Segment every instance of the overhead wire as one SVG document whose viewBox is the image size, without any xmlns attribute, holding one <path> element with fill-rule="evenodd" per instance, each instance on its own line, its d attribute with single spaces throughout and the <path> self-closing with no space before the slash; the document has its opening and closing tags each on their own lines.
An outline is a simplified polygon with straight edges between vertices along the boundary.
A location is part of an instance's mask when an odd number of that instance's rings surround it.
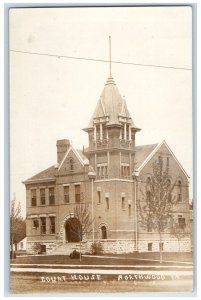
<svg viewBox="0 0 201 300">
<path fill-rule="evenodd" d="M 83 57 L 71 56 L 56 54 L 45 53 L 37 52 L 26 51 L 10 49 L 10 52 L 20 53 L 25 54 L 42 56 L 46 56 L 53 57 L 69 59 L 82 60 L 89 61 L 100 62 L 109 63 L 110 61 L 108 60 L 91 58 Z M 145 67 L 159 68 L 170 69 L 181 70 L 190 71 L 193 69 L 191 68 L 184 67 L 168 66 L 162 65 L 148 64 L 136 63 L 132 62 L 118 61 L 113 60 L 110 62 L 114 64 L 131 65 Z"/>
</svg>

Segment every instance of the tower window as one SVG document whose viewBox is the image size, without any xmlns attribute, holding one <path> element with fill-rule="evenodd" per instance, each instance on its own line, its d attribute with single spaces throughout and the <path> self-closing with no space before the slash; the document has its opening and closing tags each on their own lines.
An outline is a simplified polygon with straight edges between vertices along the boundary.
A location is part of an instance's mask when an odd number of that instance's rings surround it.
<svg viewBox="0 0 201 300">
<path fill-rule="evenodd" d="M 99 140 L 100 140 L 100 125 L 96 125 L 96 139 Z"/>
<path fill-rule="evenodd" d="M 99 179 L 104 178 L 102 179 L 107 178 L 108 178 L 108 170 L 107 163 L 100 163 L 102 164 L 98 164 L 97 167 L 97 176 Z"/>
<path fill-rule="evenodd" d="M 128 215 L 131 216 L 131 204 L 129 204 L 128 207 Z"/>
<path fill-rule="evenodd" d="M 129 140 L 129 125 L 126 125 L 126 139 Z"/>
<path fill-rule="evenodd" d="M 122 210 L 125 210 L 125 197 L 122 197 Z"/>
<path fill-rule="evenodd" d="M 121 177 L 125 178 L 129 178 L 130 176 L 130 165 L 125 163 L 122 163 L 121 166 Z"/>
<path fill-rule="evenodd" d="M 109 210 L 109 197 L 104 198 L 106 199 L 106 210 Z"/>
<path fill-rule="evenodd" d="M 99 191 L 97 191 L 98 197 L 98 204 L 102 203 L 101 202 L 101 192 Z"/>
<path fill-rule="evenodd" d="M 124 140 L 125 139 L 124 130 L 124 126 L 121 130 L 121 139 Z"/>
<path fill-rule="evenodd" d="M 106 125 L 104 124 L 102 124 L 102 131 L 103 139 L 106 139 L 107 137 Z"/>
</svg>

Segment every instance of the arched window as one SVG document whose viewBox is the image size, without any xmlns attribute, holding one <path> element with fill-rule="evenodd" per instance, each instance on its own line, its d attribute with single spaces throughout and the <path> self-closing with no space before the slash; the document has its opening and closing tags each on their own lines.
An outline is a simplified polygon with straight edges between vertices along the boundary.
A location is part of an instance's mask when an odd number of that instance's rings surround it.
<svg viewBox="0 0 201 300">
<path fill-rule="evenodd" d="M 178 191 L 177 196 L 178 202 L 181 202 L 182 200 L 182 185 L 181 180 L 178 180 L 177 185 L 177 189 Z"/>
<path fill-rule="evenodd" d="M 103 239 L 107 239 L 107 230 L 106 226 L 102 226 L 101 229 L 101 238 Z"/>
<path fill-rule="evenodd" d="M 70 166 L 70 171 L 73 171 L 74 169 L 74 162 L 72 158 L 71 157 L 69 162 Z"/>
<path fill-rule="evenodd" d="M 167 179 L 167 190 L 168 196 L 168 200 L 170 203 L 172 198 L 171 193 L 171 180 L 169 179 Z"/>
</svg>

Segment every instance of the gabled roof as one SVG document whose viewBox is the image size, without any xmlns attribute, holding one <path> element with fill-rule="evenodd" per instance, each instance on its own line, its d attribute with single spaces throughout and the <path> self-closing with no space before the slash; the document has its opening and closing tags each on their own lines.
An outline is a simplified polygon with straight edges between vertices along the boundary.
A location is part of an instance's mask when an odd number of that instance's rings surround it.
<svg viewBox="0 0 201 300">
<path fill-rule="evenodd" d="M 127 108 L 125 100 L 120 94 L 115 82 L 113 78 L 109 77 L 106 83 L 98 102 L 96 108 L 90 121 L 87 128 L 92 128 L 94 119 L 100 118 L 103 117 L 108 117 L 108 120 L 107 125 L 120 125 L 119 117 L 121 117 L 126 118 L 129 123 L 130 123 L 132 127 L 136 128 Z"/>
<path fill-rule="evenodd" d="M 60 164 L 59 163 L 58 171 L 60 170 L 69 153 L 70 151 L 74 151 L 73 152 L 80 162 L 82 166 L 89 164 L 89 162 L 87 158 L 81 150 L 78 150 L 73 147 L 71 143 L 70 142 L 70 147 L 69 147 Z"/>
<path fill-rule="evenodd" d="M 138 146 L 135 147 L 136 152 L 135 157 L 135 163 L 136 161 L 135 170 L 136 172 L 140 173 L 140 172 L 143 168 L 150 160 L 160 148 L 162 145 L 166 145 L 165 146 L 168 150 L 179 166 L 187 178 L 188 180 L 189 176 L 188 175 L 176 157 L 170 148 L 165 141 L 160 142 L 162 143 L 148 145 Z"/>
<path fill-rule="evenodd" d="M 44 170 L 28 179 L 23 182 L 25 184 L 37 181 L 54 181 L 55 179 L 55 169 L 57 166 L 58 170 L 61 168 L 61 167 L 71 149 L 72 150 L 80 162 L 83 166 L 89 164 L 89 162 L 87 158 L 81 150 L 75 149 L 71 144 L 65 155 L 64 156 L 64 157 L 60 164 L 54 165 Z"/>
<path fill-rule="evenodd" d="M 24 183 L 26 183 L 43 180 L 46 181 L 51 180 L 49 181 L 55 180 L 55 167 L 54 165 L 44 170 L 28 179 L 23 182 Z"/>
<path fill-rule="evenodd" d="M 136 146 L 135 149 L 136 150 L 135 157 L 135 169 L 137 169 L 137 171 L 139 167 L 144 163 L 146 159 L 152 152 L 156 147 L 159 144 L 149 144 L 151 145 L 146 145 Z"/>
</svg>

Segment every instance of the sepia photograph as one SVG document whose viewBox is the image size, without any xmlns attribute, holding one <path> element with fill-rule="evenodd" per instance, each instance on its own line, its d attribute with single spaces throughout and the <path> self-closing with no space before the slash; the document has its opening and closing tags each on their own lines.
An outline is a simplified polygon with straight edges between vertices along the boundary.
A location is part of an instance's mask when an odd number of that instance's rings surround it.
<svg viewBox="0 0 201 300">
<path fill-rule="evenodd" d="M 96 293 L 97 296 L 115 294 L 133 295 L 141 293 L 167 294 L 182 292 L 191 297 L 195 289 L 194 274 L 193 161 L 193 84 L 192 78 L 193 58 L 193 9 L 191 5 L 72 7 L 68 6 L 32 7 L 13 7 L 9 9 L 9 68 L 10 194 L 10 295 L 44 295 L 87 294 Z"/>
</svg>

